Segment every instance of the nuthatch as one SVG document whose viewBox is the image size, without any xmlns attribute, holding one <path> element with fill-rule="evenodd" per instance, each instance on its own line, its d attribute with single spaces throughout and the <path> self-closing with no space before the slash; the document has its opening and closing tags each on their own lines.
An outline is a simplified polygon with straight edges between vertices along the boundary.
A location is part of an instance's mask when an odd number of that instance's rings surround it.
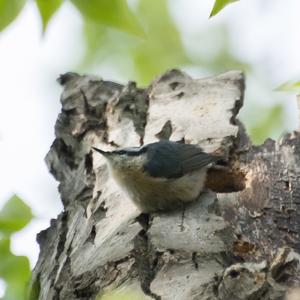
<svg viewBox="0 0 300 300">
<path fill-rule="evenodd" d="M 151 212 L 167 210 L 171 210 L 182 207 L 187 203 L 196 199 L 203 190 L 207 171 L 209 165 L 221 159 L 221 157 L 203 152 L 201 148 L 196 145 L 179 143 L 164 140 L 153 143 L 140 147 L 126 148 L 118 150 L 107 152 L 93 147 L 94 150 L 102 154 L 107 160 L 110 171 L 117 183 L 125 190 L 136 205 L 143 212 Z"/>
</svg>

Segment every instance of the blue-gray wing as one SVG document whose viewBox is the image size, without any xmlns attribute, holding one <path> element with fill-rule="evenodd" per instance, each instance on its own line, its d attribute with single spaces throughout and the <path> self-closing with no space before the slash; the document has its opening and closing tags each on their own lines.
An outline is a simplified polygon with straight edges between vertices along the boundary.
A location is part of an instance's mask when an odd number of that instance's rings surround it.
<svg viewBox="0 0 300 300">
<path fill-rule="evenodd" d="M 211 163 L 215 162 L 221 158 L 216 156 L 203 152 L 201 148 L 196 145 L 186 144 L 167 141 L 161 141 L 159 142 L 150 144 L 146 146 L 147 150 L 147 155 L 148 161 L 144 166 L 144 170 L 151 176 L 155 177 L 176 178 L 183 176 L 184 174 L 192 172 L 200 169 L 206 166 Z"/>
</svg>

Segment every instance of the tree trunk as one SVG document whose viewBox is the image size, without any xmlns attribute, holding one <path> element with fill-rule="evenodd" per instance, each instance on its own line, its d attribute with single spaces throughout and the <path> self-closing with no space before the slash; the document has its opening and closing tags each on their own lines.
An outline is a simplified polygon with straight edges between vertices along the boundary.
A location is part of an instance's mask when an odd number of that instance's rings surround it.
<svg viewBox="0 0 300 300">
<path fill-rule="evenodd" d="M 38 299 L 100 299 L 107 292 L 133 290 L 139 299 L 186 300 L 201 299 L 248 299 L 282 299 L 292 288 L 300 285 L 300 183 L 300 136 L 298 132 L 287 135 L 278 143 L 268 139 L 262 146 L 252 146 L 242 126 L 236 117 L 243 103 L 244 81 L 241 72 L 233 71 L 215 77 L 197 80 L 177 70 L 171 70 L 157 79 L 147 89 L 139 89 L 132 81 L 125 86 L 93 77 L 68 73 L 60 77 L 59 82 L 65 87 L 61 97 L 62 109 L 55 127 L 56 138 L 46 158 L 49 169 L 58 181 L 64 210 L 56 220 L 52 220 L 49 228 L 38 234 L 41 251 L 32 279 L 32 297 Z M 127 146 L 136 146 L 155 141 L 161 137 L 177 141 L 198 144 L 208 152 L 223 153 L 228 165 L 210 170 L 206 185 L 212 190 L 220 192 L 207 191 L 183 210 L 163 213 L 141 214 L 109 176 L 104 159 L 90 150 L 92 146 L 110 149 Z"/>
</svg>

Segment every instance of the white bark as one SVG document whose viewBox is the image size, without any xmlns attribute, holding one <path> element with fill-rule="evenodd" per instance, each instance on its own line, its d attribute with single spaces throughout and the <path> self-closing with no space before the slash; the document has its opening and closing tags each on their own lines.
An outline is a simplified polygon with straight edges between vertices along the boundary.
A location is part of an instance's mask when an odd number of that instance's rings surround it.
<svg viewBox="0 0 300 300">
<path fill-rule="evenodd" d="M 269 141 L 259 147 L 252 147 L 241 125 L 235 118 L 243 102 L 244 82 L 241 72 L 233 71 L 211 78 L 196 80 L 177 70 L 171 70 L 153 82 L 149 89 L 138 89 L 133 82 L 125 86 L 88 76 L 80 76 L 71 72 L 59 78 L 64 88 L 61 100 L 63 109 L 56 122 L 56 138 L 46 159 L 49 169 L 60 183 L 59 189 L 65 209 L 49 228 L 38 235 L 41 251 L 34 273 L 32 284 L 39 299 L 93 299 L 108 291 L 133 287 L 148 299 L 177 300 L 204 299 L 280 299 L 290 287 L 299 284 L 300 223 L 299 218 L 300 177 L 299 134 L 286 136 L 279 144 Z M 232 174 L 244 189 L 238 192 L 223 194 L 207 192 L 183 211 L 146 215 L 140 213 L 109 176 L 104 160 L 91 152 L 91 145 L 106 148 L 133 146 L 154 141 L 162 134 L 175 141 L 180 140 L 201 145 L 208 152 L 219 151 L 228 159 Z"/>
</svg>

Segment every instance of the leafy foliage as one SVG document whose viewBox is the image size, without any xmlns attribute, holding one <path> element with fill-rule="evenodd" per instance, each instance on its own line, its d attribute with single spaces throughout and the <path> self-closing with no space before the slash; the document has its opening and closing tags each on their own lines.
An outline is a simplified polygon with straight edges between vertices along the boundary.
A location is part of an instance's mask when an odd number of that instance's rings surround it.
<svg viewBox="0 0 300 300">
<path fill-rule="evenodd" d="M 0 0 L 0 31 L 1 31 L 5 28 L 18 16 L 26 2 L 26 0 Z"/>
<path fill-rule="evenodd" d="M 272 107 L 262 108 L 264 107 L 259 107 L 260 113 L 257 118 L 257 113 L 258 109 L 253 109 L 253 114 L 256 114 L 253 118 L 257 121 L 249 126 L 249 132 L 254 144 L 262 144 L 267 137 L 271 137 L 278 136 L 278 133 L 280 133 L 283 127 L 284 119 L 284 114 L 283 109 L 281 105 L 276 105 Z M 259 116 L 261 116 L 260 118 L 259 120 Z"/>
<path fill-rule="evenodd" d="M 234 3 L 232 2 L 236 2 L 239 0 L 215 0 L 215 2 L 212 10 L 210 16 L 211 17 L 215 16 L 217 14 L 224 8 L 229 4 Z"/>
<path fill-rule="evenodd" d="M 143 27 L 144 36 L 138 36 L 130 35 L 99 24 L 90 20 L 85 20 L 86 53 L 83 63 L 83 68 L 89 68 L 89 66 L 105 62 L 119 73 L 123 72 L 126 77 L 135 80 L 140 84 L 148 84 L 155 76 L 169 68 L 179 67 L 186 64 L 191 63 L 182 44 L 181 37 L 175 24 L 169 14 L 166 0 L 140 0 L 136 9 L 136 13 Z"/>
<path fill-rule="evenodd" d="M 71 0 L 80 12 L 84 18 L 97 23 L 103 25 L 115 28 L 119 30 L 123 31 L 140 36 L 143 35 L 143 31 L 135 15 L 129 9 L 126 1 L 114 0 Z"/>
<path fill-rule="evenodd" d="M 137 11 L 146 29 L 146 37 L 131 49 L 136 76 L 142 84 L 146 84 L 160 73 L 170 68 L 175 68 L 187 64 L 191 62 L 187 55 L 183 46 L 179 32 L 169 14 L 166 0 L 144 0 L 139 3 Z"/>
<path fill-rule="evenodd" d="M 64 0 L 36 0 L 37 7 L 38 7 L 41 18 L 42 18 L 43 30 L 45 32 L 47 25 L 51 18 L 57 11 L 60 7 L 63 1 Z"/>
<path fill-rule="evenodd" d="M 281 91 L 290 91 L 299 93 L 300 91 L 300 81 L 295 81 L 297 82 L 287 82 L 279 86 L 276 90 Z"/>
<path fill-rule="evenodd" d="M 0 241 L 0 255 L 1 259 L 0 270 L 0 277 L 4 279 L 7 285 L 6 293 L 3 300 L 21 300 L 25 299 L 26 295 L 27 284 L 30 277 L 30 267 L 28 258 L 23 256 L 17 256 L 11 253 L 10 248 L 10 238 L 2 238 Z"/>
<path fill-rule="evenodd" d="M 31 220 L 33 216 L 30 209 L 19 197 L 15 195 L 7 202 L 0 212 L 0 232 L 5 235 L 10 235 L 15 232 L 20 230 L 26 226 Z"/>
<path fill-rule="evenodd" d="M 20 230 L 28 224 L 32 218 L 32 214 L 30 209 L 18 196 L 13 196 L 5 205 L 0 212 L 0 277 L 5 281 L 7 286 L 3 300 L 22 300 L 26 298 L 27 286 L 30 276 L 30 267 L 28 258 L 24 256 L 17 256 L 12 253 L 10 249 L 10 235 L 15 232 Z"/>
</svg>

